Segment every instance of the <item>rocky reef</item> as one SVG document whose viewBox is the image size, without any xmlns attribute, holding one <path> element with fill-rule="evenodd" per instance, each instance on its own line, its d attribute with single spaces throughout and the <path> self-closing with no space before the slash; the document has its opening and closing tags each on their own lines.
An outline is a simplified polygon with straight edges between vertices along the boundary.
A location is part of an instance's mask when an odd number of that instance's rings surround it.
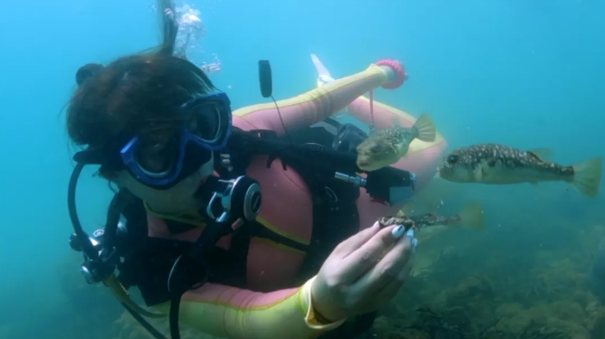
<svg viewBox="0 0 605 339">
<path fill-rule="evenodd" d="M 514 228 L 478 234 L 457 229 L 448 231 L 447 236 L 436 237 L 422 244 L 417 251 L 415 272 L 396 300 L 380 313 L 371 332 L 364 335 L 362 339 L 382 338 L 389 339 L 605 339 L 605 309 L 591 292 L 587 284 L 587 275 L 597 240 L 605 231 L 603 227 L 591 227 L 563 236 L 571 225 L 562 222 L 558 224 L 551 224 L 549 229 L 524 230 L 522 237 L 513 237 Z M 148 334 L 125 313 L 114 325 L 118 330 L 117 339 L 149 339 Z M 212 338 L 184 329 L 184 338 Z M 159 328 L 167 329 L 166 321 L 157 323 Z"/>
<path fill-rule="evenodd" d="M 605 235 L 605 228 L 596 226 L 579 229 L 574 222 L 552 221 L 549 226 L 523 230 L 520 237 L 518 228 L 502 229 L 479 235 L 469 233 L 444 237 L 432 240 L 417 250 L 417 270 L 392 305 L 382 311 L 373 329 L 363 338 L 450 339 L 605 339 L 605 309 L 589 289 L 587 276 L 597 241 Z"/>
<path fill-rule="evenodd" d="M 478 232 L 461 228 L 452 228 L 420 242 L 416 255 L 414 272 L 394 301 L 381 311 L 372 330 L 360 339 L 412 339 L 605 339 L 605 308 L 591 292 L 588 283 L 588 274 L 598 242 L 605 236 L 605 227 L 599 225 L 605 218 L 602 202 L 589 208 L 585 201 L 573 194 L 563 197 L 552 194 L 521 196 L 509 205 L 501 205 L 502 197 L 486 194 L 487 190 L 467 194 L 481 197 L 489 221 L 484 231 Z M 37 317 L 5 317 L 0 320 L 0 338 L 125 339 L 151 339 L 150 335 L 127 313 L 104 287 L 87 285 L 77 271 L 80 259 L 70 253 L 69 259 L 59 264 L 56 271 L 61 291 L 45 292 L 49 300 L 34 300 L 31 305 L 25 304 L 23 298 L 16 297 L 18 302 L 6 302 L 11 308 L 20 307 L 14 314 L 41 314 Z M 213 338 L 182 327 L 183 339 Z M 167 320 L 151 321 L 158 329 L 167 334 Z M 448 201 L 448 197 L 439 191 L 439 198 Z M 457 212 L 453 206 L 451 211 L 440 211 L 445 214 Z M 454 201 L 461 193 L 456 188 Z M 555 212 L 552 206 L 559 206 Z"/>
</svg>

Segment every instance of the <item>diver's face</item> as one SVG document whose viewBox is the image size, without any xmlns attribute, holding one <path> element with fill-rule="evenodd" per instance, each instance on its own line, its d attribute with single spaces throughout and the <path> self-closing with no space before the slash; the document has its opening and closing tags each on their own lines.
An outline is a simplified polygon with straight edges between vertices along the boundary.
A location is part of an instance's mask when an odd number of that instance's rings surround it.
<svg viewBox="0 0 605 339">
<path fill-rule="evenodd" d="M 194 195 L 201 184 L 205 182 L 207 178 L 213 174 L 214 166 L 214 160 L 212 156 L 210 161 L 206 162 L 195 172 L 168 189 L 159 189 L 150 187 L 143 184 L 137 180 L 126 170 L 120 171 L 110 179 L 116 184 L 129 190 L 136 196 L 147 203 L 155 212 L 172 213 L 187 211 L 193 208 L 199 207 Z"/>
</svg>

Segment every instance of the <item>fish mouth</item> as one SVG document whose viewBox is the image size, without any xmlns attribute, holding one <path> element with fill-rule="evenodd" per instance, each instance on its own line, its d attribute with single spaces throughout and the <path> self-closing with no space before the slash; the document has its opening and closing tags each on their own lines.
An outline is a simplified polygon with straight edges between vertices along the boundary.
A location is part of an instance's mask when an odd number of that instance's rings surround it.
<svg viewBox="0 0 605 339">
<path fill-rule="evenodd" d="M 376 169 L 378 169 L 374 166 L 371 165 L 373 164 L 369 161 L 359 161 L 359 159 L 356 163 L 359 169 L 363 170 L 364 171 L 372 171 Z"/>
<path fill-rule="evenodd" d="M 369 161 L 357 159 L 356 164 L 360 167 L 364 167 L 369 165 L 370 163 Z"/>
<path fill-rule="evenodd" d="M 440 165 L 436 167 L 436 172 L 435 177 L 441 178 L 444 179 L 448 176 L 447 174 L 446 167 L 442 165 Z"/>
</svg>

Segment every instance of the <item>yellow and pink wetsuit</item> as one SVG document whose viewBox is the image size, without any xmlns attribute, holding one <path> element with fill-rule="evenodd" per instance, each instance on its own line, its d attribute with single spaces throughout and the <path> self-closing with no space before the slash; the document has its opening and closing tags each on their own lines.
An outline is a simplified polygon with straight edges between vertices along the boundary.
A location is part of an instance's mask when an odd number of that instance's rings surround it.
<svg viewBox="0 0 605 339">
<path fill-rule="evenodd" d="M 310 295 L 313 278 L 301 286 L 294 286 L 295 276 L 303 261 L 305 253 L 262 238 L 252 238 L 249 245 L 246 274 L 246 289 L 210 283 L 189 291 L 183 296 L 180 308 L 180 321 L 206 333 L 222 337 L 237 338 L 281 339 L 314 338 L 341 325 L 343 321 L 330 324 L 321 324 L 315 319 Z M 262 226 L 303 245 L 309 245 L 312 233 L 313 219 L 311 194 L 301 176 L 292 169 L 284 170 L 279 161 L 267 169 L 267 156 L 255 156 L 245 173 L 259 182 L 263 191 L 263 206 L 257 219 Z M 326 84 L 299 96 L 278 102 L 287 131 L 319 123 L 347 106 L 351 115 L 365 122 L 370 121 L 370 102 L 362 95 L 380 86 L 389 87 L 389 67 L 373 64 L 364 71 Z M 446 148 L 446 142 L 439 133 L 435 142 L 429 143 L 416 140 L 412 143 L 408 154 L 393 166 L 416 173 L 419 188 L 434 176 L 437 162 Z M 275 131 L 283 135 L 284 130 L 277 111 L 273 104 L 258 104 L 234 111 L 233 125 L 243 130 L 262 129 Z M 203 225 L 175 235 L 169 233 L 164 220 L 183 220 L 178 218 L 160 215 L 148 211 L 149 236 L 191 241 L 195 241 L 203 229 Z M 373 201 L 362 188 L 357 203 L 360 225 L 367 228 L 380 216 L 394 213 L 402 206 L 387 206 Z M 390 125 L 393 118 L 397 118 L 405 126 L 411 126 L 415 120 L 411 115 L 374 101 L 373 110 L 375 124 L 378 128 Z M 226 249 L 230 247 L 230 235 L 221 239 L 217 245 Z M 168 312 L 169 302 L 156 306 L 161 312 Z"/>
</svg>

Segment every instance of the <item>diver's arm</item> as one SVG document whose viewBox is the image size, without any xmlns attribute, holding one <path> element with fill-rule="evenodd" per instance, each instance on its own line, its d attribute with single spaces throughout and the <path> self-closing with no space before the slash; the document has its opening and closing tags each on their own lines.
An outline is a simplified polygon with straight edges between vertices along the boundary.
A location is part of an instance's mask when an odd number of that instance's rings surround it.
<svg viewBox="0 0 605 339">
<path fill-rule="evenodd" d="M 372 64 L 369 68 L 361 72 L 332 82 L 293 98 L 282 100 L 276 102 L 287 130 L 291 130 L 311 125 L 324 120 L 347 106 L 357 98 L 367 92 L 379 86 L 389 87 L 389 83 L 397 82 L 399 69 L 388 65 L 380 65 Z M 264 129 L 273 130 L 282 135 L 284 130 L 278 111 L 273 103 L 268 103 L 245 107 L 235 111 L 234 115 L 245 122 L 247 129 Z M 397 65 L 393 60 L 393 65 Z"/>
<path fill-rule="evenodd" d="M 259 293 L 227 286 L 208 283 L 197 289 L 188 292 L 183 296 L 180 307 L 180 321 L 205 333 L 227 338 L 266 339 L 303 339 L 314 338 L 327 331 L 334 329 L 342 324 L 345 320 L 330 324 L 322 324 L 315 320 L 310 293 L 314 277 L 299 288 L 288 289 L 265 293 Z M 169 309 L 169 302 L 158 306 L 161 311 L 167 313 Z"/>
</svg>

